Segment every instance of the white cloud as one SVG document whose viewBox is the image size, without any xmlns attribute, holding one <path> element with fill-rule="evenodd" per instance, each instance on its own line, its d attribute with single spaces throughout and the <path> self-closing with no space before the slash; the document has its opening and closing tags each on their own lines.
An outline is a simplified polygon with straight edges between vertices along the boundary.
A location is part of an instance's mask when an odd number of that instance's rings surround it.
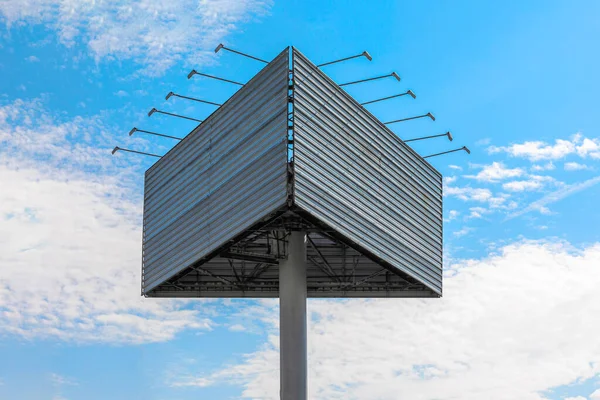
<svg viewBox="0 0 600 400">
<path fill-rule="evenodd" d="M 73 379 L 56 373 L 52 373 L 51 375 L 50 373 L 50 380 L 54 386 L 76 386 L 79 384 Z"/>
<path fill-rule="evenodd" d="M 600 138 L 585 138 L 579 133 L 572 136 L 569 140 L 561 139 L 556 139 L 554 144 L 550 144 L 542 141 L 527 141 L 523 143 L 506 146 L 489 146 L 487 151 L 491 154 L 504 152 L 514 157 L 528 158 L 531 161 L 552 160 L 556 160 L 564 158 L 569 155 L 576 154 L 584 158 L 589 157 L 595 159 L 600 159 Z"/>
<path fill-rule="evenodd" d="M 452 183 L 456 182 L 457 178 L 456 176 L 447 176 L 443 178 L 443 183 L 446 185 L 448 185 Z"/>
<path fill-rule="evenodd" d="M 488 213 L 490 211 L 489 210 L 482 207 L 473 207 L 469 208 L 470 213 L 468 217 L 469 219 L 478 218 L 482 218 L 484 214 Z"/>
<path fill-rule="evenodd" d="M 492 164 L 483 166 L 481 171 L 476 175 L 468 175 L 465 177 L 474 179 L 485 182 L 498 182 L 498 181 L 510 178 L 518 177 L 524 174 L 523 170 L 519 168 L 510 169 L 505 167 L 503 163 L 499 162 L 493 162 Z"/>
<path fill-rule="evenodd" d="M 565 400 L 588 400 L 585 397 L 581 396 L 577 396 L 575 397 L 567 397 L 563 399 Z"/>
<path fill-rule="evenodd" d="M 459 238 L 468 234 L 473 231 L 473 228 L 469 227 L 463 227 L 463 228 L 457 231 L 454 231 L 453 234 L 455 237 Z"/>
<path fill-rule="evenodd" d="M 596 390 L 589 396 L 590 400 L 600 400 L 600 389 Z"/>
<path fill-rule="evenodd" d="M 489 189 L 483 188 L 459 187 L 444 187 L 444 195 L 454 196 L 464 201 L 474 201 L 485 202 L 489 201 L 493 197 L 492 193 Z"/>
<path fill-rule="evenodd" d="M 555 191 L 546 195 L 540 199 L 533 202 L 527 206 L 509 215 L 506 219 L 511 219 L 532 211 L 538 211 L 544 214 L 550 214 L 549 210 L 546 206 L 563 199 L 571 195 L 600 183 L 600 176 L 592 178 L 585 181 L 570 185 L 566 185 Z"/>
<path fill-rule="evenodd" d="M 264 15 L 273 3 L 269 0 L 173 0 L 169 1 L 153 0 L 143 0 L 134 2 L 112 1 L 44 0 L 12 1 L 0 1 L 0 17 L 8 25 L 31 23 L 44 23 L 56 30 L 62 43 L 71 47 L 77 40 L 84 43 L 92 56 L 99 60 L 116 58 L 121 59 L 132 59 L 144 67 L 143 72 L 150 74 L 160 74 L 177 63 L 184 62 L 189 64 L 198 63 L 207 57 L 222 39 L 256 16 Z"/>
<path fill-rule="evenodd" d="M 170 384 L 171 387 L 205 387 L 213 385 L 214 381 L 208 378 L 197 377 L 187 376 L 182 377 L 178 377 L 175 381 Z"/>
<path fill-rule="evenodd" d="M 246 330 L 246 328 L 241 324 L 234 324 L 230 326 L 227 328 L 231 331 L 236 332 L 241 332 Z"/>
<path fill-rule="evenodd" d="M 507 194 L 502 194 L 494 196 L 490 190 L 486 188 L 456 187 L 446 186 L 444 188 L 444 196 L 453 196 L 464 201 L 472 201 L 484 203 L 488 203 L 491 208 L 500 208 L 505 207 L 504 204 L 509 197 Z"/>
<path fill-rule="evenodd" d="M 541 165 L 537 164 L 532 166 L 531 168 L 532 170 L 537 172 L 553 170 L 555 169 L 555 165 L 551 162 L 548 162 L 548 163 Z"/>
<path fill-rule="evenodd" d="M 581 157 L 585 157 L 589 156 L 595 159 L 600 159 L 600 139 L 592 139 L 584 138 L 581 145 L 577 146 L 577 154 L 581 156 Z"/>
<path fill-rule="evenodd" d="M 196 310 L 188 309 L 182 301 L 157 301 L 140 297 L 141 233 L 141 191 L 142 169 L 135 167 L 136 158 L 110 157 L 111 130 L 102 124 L 102 118 L 59 120 L 44 110 L 40 101 L 25 102 L 18 100 L 0 108 L 0 246 L 0 263 L 2 270 L 0 277 L 0 334 L 11 334 L 26 338 L 49 337 L 65 340 L 136 343 L 168 340 L 183 329 L 210 329 L 212 323 Z M 143 149 L 146 142 L 138 137 L 133 143 Z"/>
<path fill-rule="evenodd" d="M 448 222 L 450 222 L 456 219 L 457 219 L 460 214 L 460 212 L 456 210 L 450 210 L 448 213 L 448 218 L 443 221 Z"/>
<path fill-rule="evenodd" d="M 547 160 L 554 160 L 562 158 L 575 152 L 576 148 L 574 143 L 570 141 L 561 139 L 557 139 L 553 145 L 550 145 L 541 141 L 528 141 L 521 144 L 514 144 L 509 146 L 503 147 L 490 146 L 487 151 L 491 153 L 505 152 L 515 157 L 520 157 L 527 158 L 532 161 Z"/>
<path fill-rule="evenodd" d="M 118 97 L 126 97 L 130 95 L 126 92 L 127 91 L 122 90 L 120 90 L 114 93 L 114 95 Z"/>
<path fill-rule="evenodd" d="M 567 244 L 523 242 L 502 248 L 497 256 L 479 260 L 464 261 L 450 266 L 444 284 L 444 297 L 440 299 L 309 300 L 309 387 L 311 399 L 412 400 L 447 399 L 508 399 L 539 400 L 546 399 L 541 393 L 551 388 L 594 377 L 600 373 L 600 320 L 600 302 L 595 301 L 600 280 L 600 243 L 577 251 Z M 240 382 L 244 386 L 243 398 L 279 399 L 277 326 L 273 324 L 266 342 L 240 364 L 228 366 L 206 378 L 218 383 Z M 276 317 L 278 309 L 267 309 Z"/>
<path fill-rule="evenodd" d="M 33 55 L 29 56 L 24 59 L 29 62 L 38 62 L 40 61 L 39 58 Z"/>
<path fill-rule="evenodd" d="M 460 167 L 462 166 L 452 165 L 453 164 L 449 165 L 449 168 L 456 170 L 462 171 L 461 170 L 464 168 Z"/>
<path fill-rule="evenodd" d="M 586 165 L 575 162 L 566 162 L 564 165 L 564 169 L 567 171 L 571 171 L 584 170 L 590 169 L 590 167 Z"/>
<path fill-rule="evenodd" d="M 530 191 L 539 189 L 543 186 L 540 181 L 532 180 L 523 180 L 519 181 L 513 181 L 505 183 L 502 186 L 504 190 L 512 191 L 517 192 Z"/>
</svg>

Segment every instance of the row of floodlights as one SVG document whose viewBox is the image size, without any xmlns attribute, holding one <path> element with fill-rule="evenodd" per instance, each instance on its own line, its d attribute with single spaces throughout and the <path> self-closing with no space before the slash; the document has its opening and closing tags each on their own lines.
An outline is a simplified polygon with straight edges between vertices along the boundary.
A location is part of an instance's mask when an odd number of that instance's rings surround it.
<svg viewBox="0 0 600 400">
<path fill-rule="evenodd" d="M 345 83 L 339 84 L 340 87 L 392 77 L 400 82 L 400 76 L 395 72 L 392 73 Z M 175 93 L 171 91 L 166 95 L 165 100 L 175 97 L 220 107 L 222 104 Z M 199 72 L 194 69 L 186 76 L 190 80 L 193 76 L 197 75 L 241 86 L 245 86 L 243 83 Z M 215 49 L 215 53 L 224 50 L 267 64 L 269 62 L 259 58 L 227 47 L 220 43 Z M 363 51 L 362 53 L 317 65 L 318 68 L 337 63 L 361 57 L 365 57 L 372 62 L 372 57 L 367 51 Z M 149 117 L 156 113 L 197 122 L 202 123 L 203 120 L 156 109 L 152 108 L 148 113 Z M 364 106 L 370 104 L 409 95 L 416 100 L 415 92 L 408 90 L 406 92 L 361 103 L 360 104 Z M 431 112 L 426 113 L 426 114 L 384 122 L 384 124 L 391 124 L 424 118 L 429 118 L 435 122 L 435 118 Z M 177 137 L 140 129 L 135 127 L 129 132 L 129 136 L 136 132 L 172 139 L 180 141 L 182 138 Z M 450 132 L 445 133 L 404 140 L 405 143 L 409 142 L 441 137 L 447 137 L 450 142 L 454 139 Z M 162 156 L 150 153 L 127 149 L 115 146 L 111 153 L 114 154 L 118 151 L 122 151 L 161 158 Z M 465 145 L 463 147 L 422 157 L 427 158 L 460 151 L 464 151 L 470 154 L 470 150 Z"/>
</svg>

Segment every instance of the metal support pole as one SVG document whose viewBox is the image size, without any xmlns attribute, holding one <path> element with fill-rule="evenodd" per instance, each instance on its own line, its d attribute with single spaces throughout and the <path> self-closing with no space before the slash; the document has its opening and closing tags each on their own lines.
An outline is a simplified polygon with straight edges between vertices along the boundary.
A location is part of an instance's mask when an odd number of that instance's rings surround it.
<svg viewBox="0 0 600 400">
<path fill-rule="evenodd" d="M 280 260 L 279 267 L 280 283 L 279 287 L 280 307 L 280 396 L 281 400 L 307 400 L 307 327 L 306 304 L 307 295 L 306 272 L 306 232 L 291 232 L 288 242 L 287 260 Z"/>
</svg>

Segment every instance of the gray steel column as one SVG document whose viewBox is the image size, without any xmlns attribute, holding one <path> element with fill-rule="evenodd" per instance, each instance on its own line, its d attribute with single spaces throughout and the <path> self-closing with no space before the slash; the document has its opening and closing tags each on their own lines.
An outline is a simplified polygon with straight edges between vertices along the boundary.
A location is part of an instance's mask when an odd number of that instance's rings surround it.
<svg viewBox="0 0 600 400">
<path fill-rule="evenodd" d="M 289 237 L 287 259 L 279 262 L 280 329 L 280 399 L 285 400 L 307 400 L 307 330 L 306 303 L 307 295 L 306 272 L 306 232 L 291 232 Z"/>
</svg>

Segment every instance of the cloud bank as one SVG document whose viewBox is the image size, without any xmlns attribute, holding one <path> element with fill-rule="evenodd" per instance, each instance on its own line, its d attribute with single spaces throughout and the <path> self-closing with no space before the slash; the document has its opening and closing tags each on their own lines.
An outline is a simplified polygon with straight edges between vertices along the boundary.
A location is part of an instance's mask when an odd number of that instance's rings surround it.
<svg viewBox="0 0 600 400">
<path fill-rule="evenodd" d="M 143 68 L 142 72 L 151 75 L 160 75 L 177 63 L 183 61 L 189 64 L 200 63 L 224 37 L 240 28 L 242 24 L 267 13 L 271 5 L 271 0 L 142 0 L 133 2 L 121 0 L 113 1 L 67 0 L 26 0 L 22 1 L 0 0 L 0 18 L 9 26 L 24 24 L 44 24 L 55 30 L 61 43 L 71 46 L 78 42 L 83 43 L 96 60 L 116 59 L 133 60 Z"/>
<path fill-rule="evenodd" d="M 140 297 L 141 241 L 141 171 L 139 165 L 126 163 L 125 159 L 109 155 L 111 139 L 101 117 L 62 119 L 46 111 L 40 100 L 28 101 L 18 100 L 0 107 L 0 259 L 0 335 L 14 335 L 31 339 L 38 338 L 119 343 L 137 343 L 167 340 L 185 329 L 211 329 L 211 322 L 198 311 L 176 301 L 154 301 Z M 133 139 L 143 148 L 145 143 L 142 139 Z"/>
<path fill-rule="evenodd" d="M 481 260 L 464 261 L 451 266 L 446 273 L 444 297 L 436 300 L 411 299 L 350 300 L 346 301 L 314 300 L 309 302 L 311 321 L 309 329 L 310 399 L 359 399 L 363 400 L 498 399 L 542 400 L 547 389 L 597 376 L 600 372 L 600 304 L 597 300 L 597 289 L 600 282 L 600 244 L 577 250 L 564 243 L 521 242 L 504 248 L 497 255 Z M 190 378 L 186 383 L 207 385 L 229 382 L 242 383 L 245 389 L 242 397 L 254 399 L 278 399 L 278 338 L 275 322 L 266 341 L 256 352 L 247 355 L 243 364 L 227 366 L 209 376 Z M 278 311 L 266 303 L 264 309 L 276 318 Z"/>
</svg>

